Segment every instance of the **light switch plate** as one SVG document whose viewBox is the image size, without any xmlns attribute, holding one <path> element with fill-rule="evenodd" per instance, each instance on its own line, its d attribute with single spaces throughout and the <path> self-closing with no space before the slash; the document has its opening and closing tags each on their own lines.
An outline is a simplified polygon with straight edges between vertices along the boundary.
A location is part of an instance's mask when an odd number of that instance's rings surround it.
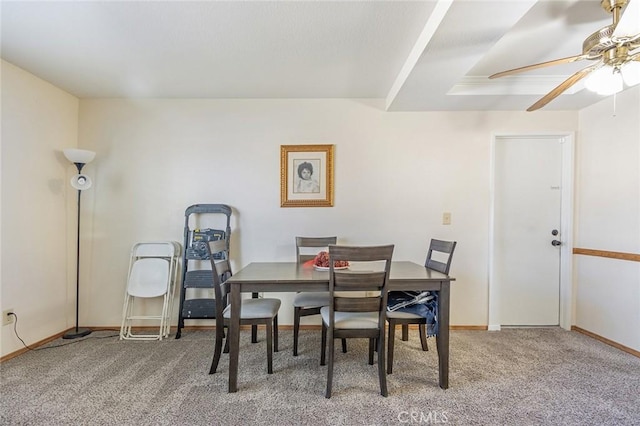
<svg viewBox="0 0 640 426">
<path fill-rule="evenodd" d="M 445 225 L 450 225 L 451 223 L 451 213 L 449 212 L 444 212 L 442 216 L 442 224 Z"/>
</svg>

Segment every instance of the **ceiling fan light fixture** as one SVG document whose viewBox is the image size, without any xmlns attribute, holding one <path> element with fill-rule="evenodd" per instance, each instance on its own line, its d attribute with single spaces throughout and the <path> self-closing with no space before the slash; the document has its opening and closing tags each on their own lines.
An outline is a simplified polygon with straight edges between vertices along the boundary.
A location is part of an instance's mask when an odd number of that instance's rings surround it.
<svg viewBox="0 0 640 426">
<path fill-rule="evenodd" d="M 585 82 L 585 86 L 587 89 L 600 95 L 608 96 L 623 90 L 623 79 L 620 71 L 612 66 L 605 65 L 594 71 L 588 76 Z"/>
<path fill-rule="evenodd" d="M 636 85 L 640 83 L 640 62 L 636 61 L 630 61 L 624 65 L 621 71 L 624 82 L 627 86 L 632 86 Z"/>
</svg>

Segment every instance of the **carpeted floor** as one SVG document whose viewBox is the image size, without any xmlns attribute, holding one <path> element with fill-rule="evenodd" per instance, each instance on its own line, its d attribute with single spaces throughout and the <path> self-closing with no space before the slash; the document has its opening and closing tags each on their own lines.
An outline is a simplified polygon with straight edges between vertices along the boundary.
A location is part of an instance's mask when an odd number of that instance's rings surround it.
<svg viewBox="0 0 640 426">
<path fill-rule="evenodd" d="M 414 330 L 408 342 L 396 341 L 394 373 L 388 377 L 389 397 L 379 396 L 376 366 L 367 365 L 367 341 L 350 340 L 347 355 L 337 350 L 332 399 L 325 399 L 326 367 L 319 366 L 319 331 L 301 331 L 300 356 L 291 355 L 291 330 L 281 330 L 280 351 L 274 355 L 274 375 L 266 374 L 266 350 L 263 339 L 257 344 L 250 344 L 248 331 L 241 332 L 239 392 L 227 394 L 228 356 L 224 354 L 217 374 L 207 375 L 213 344 L 213 331 L 185 331 L 179 341 L 172 338 L 161 342 L 120 341 L 115 338 L 97 338 L 115 333 L 98 332 L 67 346 L 30 352 L 0 364 L 0 424 L 5 425 L 60 425 L 64 424 L 113 425 L 367 425 L 449 423 L 459 425 L 640 425 L 640 359 L 578 333 L 552 329 L 509 329 L 498 332 L 451 331 L 450 389 L 442 391 L 437 384 L 437 359 L 434 339 L 429 339 L 431 351 L 424 353 L 419 348 L 419 340 Z M 70 342 L 59 340 L 48 346 Z"/>
</svg>

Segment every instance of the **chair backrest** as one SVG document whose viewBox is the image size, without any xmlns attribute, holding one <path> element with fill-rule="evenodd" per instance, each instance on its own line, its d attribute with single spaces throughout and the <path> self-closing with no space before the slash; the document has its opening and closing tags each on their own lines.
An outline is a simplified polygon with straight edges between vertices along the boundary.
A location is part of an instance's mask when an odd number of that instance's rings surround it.
<svg viewBox="0 0 640 426">
<path fill-rule="evenodd" d="M 431 239 L 430 245 L 425 263 L 425 267 L 448 275 L 450 269 L 452 258 L 457 242 L 455 241 L 446 241 L 434 239 Z M 442 256 L 440 261 L 432 258 L 435 251 L 437 256 Z"/>
<path fill-rule="evenodd" d="M 132 262 L 129 274 L 127 286 L 127 291 L 130 296 L 148 298 L 162 296 L 168 291 L 171 280 L 171 265 L 169 260 L 161 258 L 155 258 L 141 258 Z"/>
<path fill-rule="evenodd" d="M 216 311 L 216 327 L 222 327 L 223 317 L 222 313 L 227 304 L 227 300 L 226 296 L 228 292 L 226 285 L 226 280 L 232 276 L 232 273 L 228 256 L 227 242 L 224 240 L 209 241 L 205 246 L 206 253 L 211 265 L 213 285 L 215 297 Z M 221 260 L 216 260 L 217 257 L 223 258 Z M 220 256 L 215 256 L 219 254 Z"/>
<path fill-rule="evenodd" d="M 162 296 L 169 291 L 171 284 L 175 281 L 177 268 L 178 257 L 180 253 L 180 248 L 178 244 L 172 241 L 159 241 L 157 242 L 144 242 L 134 244 L 131 251 L 127 288 L 128 294 L 135 297 L 144 297 L 148 298 Z"/>
<path fill-rule="evenodd" d="M 384 327 L 388 288 L 389 276 L 394 245 L 374 246 L 347 246 L 329 245 L 330 277 L 329 287 L 332 303 L 330 303 L 330 326 L 333 327 L 335 311 L 350 312 L 379 312 L 379 327 Z M 344 270 L 334 268 L 335 261 L 350 261 L 351 267 Z M 384 261 L 384 265 L 380 265 L 380 261 Z M 352 263 L 357 262 L 357 267 Z"/>
<path fill-rule="evenodd" d="M 132 257 L 138 258 L 147 257 L 156 257 L 175 258 L 180 255 L 180 249 L 179 245 L 173 241 L 159 241 L 157 242 L 144 242 L 135 244 L 132 249 Z"/>
<path fill-rule="evenodd" d="M 320 249 L 328 249 L 329 245 L 336 244 L 337 242 L 337 237 L 333 236 L 329 237 L 298 237 L 296 239 L 296 258 L 298 263 L 301 264 L 307 261 L 315 258 Z M 312 254 L 308 253 L 303 253 L 303 248 L 308 248 L 317 249 Z"/>
</svg>

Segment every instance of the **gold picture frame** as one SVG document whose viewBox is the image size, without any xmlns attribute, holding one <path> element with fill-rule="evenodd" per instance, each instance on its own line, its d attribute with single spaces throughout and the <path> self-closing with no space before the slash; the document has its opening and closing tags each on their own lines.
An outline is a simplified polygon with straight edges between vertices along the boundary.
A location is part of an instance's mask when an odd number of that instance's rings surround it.
<svg viewBox="0 0 640 426">
<path fill-rule="evenodd" d="M 332 207 L 334 187 L 333 175 L 334 169 L 333 161 L 334 151 L 334 145 L 281 145 L 281 207 Z"/>
</svg>

